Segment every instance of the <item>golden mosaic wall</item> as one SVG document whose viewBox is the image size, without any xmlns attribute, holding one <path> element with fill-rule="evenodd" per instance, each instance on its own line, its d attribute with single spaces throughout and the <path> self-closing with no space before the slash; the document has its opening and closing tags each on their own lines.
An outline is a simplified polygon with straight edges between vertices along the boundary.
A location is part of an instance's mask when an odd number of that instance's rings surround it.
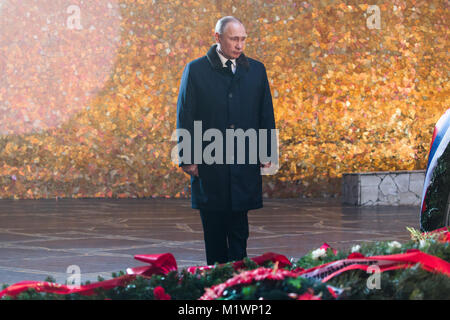
<svg viewBox="0 0 450 320">
<path fill-rule="evenodd" d="M 448 61 L 448 8 L 445 1 L 351 1 L 279 1 L 133 0 L 119 1 L 11 0 L 0 5 L 0 135 L 0 198 L 108 197 L 189 197 L 189 178 L 171 162 L 170 153 L 175 143 L 169 140 L 175 127 L 176 103 L 181 73 L 186 63 L 205 54 L 212 43 L 215 22 L 223 15 L 235 15 L 245 23 L 249 37 L 245 54 L 264 62 L 270 79 L 277 125 L 280 130 L 280 170 L 276 175 L 264 177 L 264 189 L 267 196 L 319 196 L 339 193 L 341 173 L 359 171 L 424 169 L 432 132 L 436 121 L 449 106 Z"/>
</svg>

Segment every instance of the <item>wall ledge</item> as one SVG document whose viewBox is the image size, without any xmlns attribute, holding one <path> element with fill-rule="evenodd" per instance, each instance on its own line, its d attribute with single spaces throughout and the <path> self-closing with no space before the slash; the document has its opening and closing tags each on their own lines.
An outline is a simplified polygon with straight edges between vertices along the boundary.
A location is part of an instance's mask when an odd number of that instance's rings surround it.
<svg viewBox="0 0 450 320">
<path fill-rule="evenodd" d="M 409 171 L 383 171 L 371 172 L 349 173 L 344 173 L 342 179 L 342 203 L 358 206 L 376 206 L 380 205 L 395 206 L 405 205 L 408 206 L 416 206 L 420 205 L 426 170 L 413 170 Z"/>
</svg>

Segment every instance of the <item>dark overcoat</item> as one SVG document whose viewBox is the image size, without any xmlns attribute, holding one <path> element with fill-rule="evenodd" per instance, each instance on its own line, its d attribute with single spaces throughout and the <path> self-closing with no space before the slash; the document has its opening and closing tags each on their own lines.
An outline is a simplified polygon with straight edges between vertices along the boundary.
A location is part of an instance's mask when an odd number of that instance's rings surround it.
<svg viewBox="0 0 450 320">
<path fill-rule="evenodd" d="M 235 74 L 224 68 L 216 50 L 216 43 L 209 50 L 206 55 L 187 64 L 183 72 L 180 87 L 177 106 L 177 129 L 185 129 L 191 133 L 192 150 L 190 162 L 194 164 L 194 140 L 200 137 L 194 137 L 194 121 L 201 121 L 202 133 L 211 128 L 218 129 L 223 135 L 223 163 L 206 164 L 203 160 L 198 166 L 199 172 L 199 177 L 191 176 L 191 196 L 192 208 L 204 210 L 223 210 L 244 211 L 263 207 L 262 194 L 262 180 L 259 157 L 256 163 L 249 163 L 250 139 L 246 140 L 245 148 L 247 156 L 245 164 L 237 163 L 236 144 L 234 150 L 234 161 L 226 158 L 229 156 L 225 149 L 226 143 L 226 129 L 236 130 L 240 128 L 244 131 L 251 128 L 259 132 L 259 129 L 275 129 L 274 113 L 271 94 L 265 66 L 261 62 L 247 57 L 242 53 L 236 61 L 237 68 Z M 202 141 L 202 149 L 212 142 Z M 190 161 L 180 161 L 179 165 L 188 164 Z"/>
</svg>

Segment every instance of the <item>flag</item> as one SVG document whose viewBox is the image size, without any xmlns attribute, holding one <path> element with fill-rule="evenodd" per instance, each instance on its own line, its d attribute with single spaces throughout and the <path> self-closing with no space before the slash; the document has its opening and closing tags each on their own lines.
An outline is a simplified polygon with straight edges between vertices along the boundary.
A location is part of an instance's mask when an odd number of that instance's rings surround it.
<svg viewBox="0 0 450 320">
<path fill-rule="evenodd" d="M 430 185 L 433 174 L 433 172 L 436 167 L 438 159 L 441 157 L 450 141 L 450 108 L 444 114 L 438 121 L 435 127 L 430 148 L 423 190 L 422 194 L 421 209 L 421 215 L 427 210 L 425 200 L 426 193 Z M 423 227 L 421 221 L 421 228 Z"/>
</svg>

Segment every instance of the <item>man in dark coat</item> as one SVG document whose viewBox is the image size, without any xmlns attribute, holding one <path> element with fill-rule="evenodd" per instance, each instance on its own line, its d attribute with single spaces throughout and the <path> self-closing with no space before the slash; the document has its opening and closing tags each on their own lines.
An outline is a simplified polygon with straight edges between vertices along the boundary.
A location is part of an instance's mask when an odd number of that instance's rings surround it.
<svg viewBox="0 0 450 320">
<path fill-rule="evenodd" d="M 189 148 L 183 149 L 184 159 L 177 161 L 184 171 L 191 175 L 191 196 L 192 208 L 199 209 L 203 226 L 207 263 L 212 264 L 240 260 L 247 256 L 246 248 L 249 231 L 247 214 L 249 210 L 263 207 L 261 168 L 267 168 L 273 165 L 273 131 L 275 124 L 271 93 L 265 67 L 261 62 L 245 56 L 243 52 L 247 35 L 243 24 L 236 18 L 229 16 L 221 19 L 217 22 L 215 33 L 216 42 L 204 56 L 188 63 L 183 72 L 177 104 L 177 129 L 189 133 L 191 138 Z M 226 141 L 226 153 L 216 147 L 211 153 L 214 162 L 202 160 L 208 144 L 206 140 L 220 147 Z M 227 135 L 231 132 L 249 133 L 243 139 L 249 142 L 237 152 L 239 144 L 234 145 L 237 136 Z M 254 162 L 255 153 L 259 156 L 260 149 L 269 149 Z M 265 136 L 262 141 L 260 133 L 254 141 L 253 132 L 261 133 L 260 128 Z M 208 131 L 215 134 L 207 135 Z"/>
</svg>

